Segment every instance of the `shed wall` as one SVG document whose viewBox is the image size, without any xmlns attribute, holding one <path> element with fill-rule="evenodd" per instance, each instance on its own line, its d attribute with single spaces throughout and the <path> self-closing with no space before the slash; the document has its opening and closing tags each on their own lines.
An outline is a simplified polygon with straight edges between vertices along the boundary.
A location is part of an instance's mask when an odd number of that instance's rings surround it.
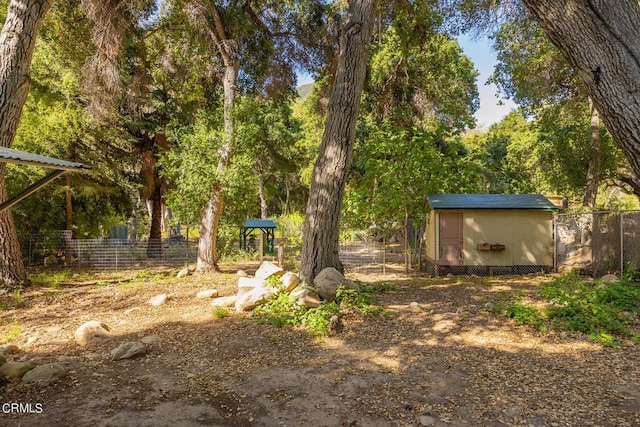
<svg viewBox="0 0 640 427">
<path fill-rule="evenodd" d="M 523 210 L 477 210 L 470 209 L 458 211 L 463 213 L 463 247 L 464 265 L 476 266 L 553 265 L 553 213 L 545 211 Z M 431 210 L 427 215 L 427 226 L 425 230 L 426 256 L 431 260 L 438 260 L 438 249 L 437 216 L 439 212 L 448 212 L 444 210 Z M 478 250 L 478 245 L 484 243 L 505 245 L 505 249 L 501 251 L 484 251 Z"/>
<path fill-rule="evenodd" d="M 553 265 L 553 226 L 552 213 L 544 211 L 516 210 L 464 210 L 463 214 L 464 222 L 464 264 L 475 266 L 488 265 L 499 266 L 522 265 Z M 477 248 L 480 243 L 499 244 L 505 245 L 505 251 L 482 251 Z"/>
</svg>

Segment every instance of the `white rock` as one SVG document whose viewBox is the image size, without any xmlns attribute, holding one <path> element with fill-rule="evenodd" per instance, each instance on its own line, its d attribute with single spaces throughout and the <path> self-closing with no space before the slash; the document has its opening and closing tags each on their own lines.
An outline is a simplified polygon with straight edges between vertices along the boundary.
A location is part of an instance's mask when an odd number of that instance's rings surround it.
<svg viewBox="0 0 640 427">
<path fill-rule="evenodd" d="M 190 271 L 188 267 L 185 267 L 176 274 L 177 279 L 178 278 L 182 278 L 188 276 L 190 273 Z"/>
<path fill-rule="evenodd" d="M 111 352 L 112 360 L 118 360 L 134 358 L 135 357 L 146 354 L 148 349 L 147 345 L 141 342 L 127 342 L 112 350 Z"/>
<path fill-rule="evenodd" d="M 238 282 L 238 289 L 237 293 L 239 296 L 251 291 L 256 288 L 263 287 L 264 281 L 256 278 L 244 277 L 239 277 Z"/>
<path fill-rule="evenodd" d="M 284 270 L 279 266 L 268 261 L 264 261 L 256 272 L 254 276 L 257 279 L 261 280 L 265 280 L 274 275 L 279 275 L 283 274 Z"/>
<path fill-rule="evenodd" d="M 259 287 L 240 296 L 239 297 L 235 304 L 235 310 L 238 312 L 246 311 L 250 311 L 258 305 L 263 303 L 269 300 L 272 296 L 278 292 L 277 289 L 271 288 Z"/>
<path fill-rule="evenodd" d="M 231 295 L 233 296 L 219 297 L 214 299 L 211 304 L 214 307 L 232 307 L 235 305 L 239 298 L 237 295 Z"/>
<path fill-rule="evenodd" d="M 301 281 L 297 274 L 296 274 L 292 272 L 285 272 L 280 278 L 280 280 L 283 285 L 284 289 L 288 292 L 290 292 L 294 290 L 298 285 Z"/>
<path fill-rule="evenodd" d="M 32 361 L 27 361 L 23 362 L 8 362 L 3 364 L 0 368 L 0 374 L 7 378 L 20 378 L 35 367 L 37 365 Z"/>
<path fill-rule="evenodd" d="M 335 268 L 327 267 L 318 274 L 314 280 L 314 283 L 317 289 L 318 294 L 325 300 L 334 301 L 337 289 L 341 284 L 342 285 L 349 289 L 360 291 L 359 286 L 353 282 L 347 279 L 338 271 Z"/>
<path fill-rule="evenodd" d="M 145 336 L 141 338 L 141 342 L 148 345 L 155 345 L 159 344 L 162 340 L 159 336 L 155 335 L 151 335 L 149 336 Z"/>
<path fill-rule="evenodd" d="M 307 307 L 312 308 L 316 308 L 321 305 L 321 301 L 319 295 L 314 291 L 308 288 L 304 287 L 295 289 L 291 294 L 291 295 L 298 299 L 298 305 Z"/>
<path fill-rule="evenodd" d="M 419 420 L 421 426 L 427 426 L 425 427 L 431 426 L 435 426 L 437 419 L 434 417 L 430 415 L 422 415 Z"/>
<path fill-rule="evenodd" d="M 165 303 L 168 299 L 168 295 L 166 294 L 161 294 L 151 298 L 148 302 L 148 303 L 154 306 L 159 306 Z"/>
<path fill-rule="evenodd" d="M 214 298 L 218 296 L 218 291 L 215 289 L 211 289 L 207 290 L 204 290 L 197 293 L 196 298 Z"/>
<path fill-rule="evenodd" d="M 37 383 L 43 385 L 48 385 L 62 378 L 66 375 L 66 371 L 64 367 L 57 363 L 50 363 L 38 366 L 25 374 L 22 378 L 22 382 L 33 383 Z"/>
<path fill-rule="evenodd" d="M 240 277 L 249 277 L 248 273 L 247 273 L 243 270 L 238 270 L 236 274 Z"/>
<path fill-rule="evenodd" d="M 422 311 L 422 309 L 421 305 L 417 302 L 414 301 L 409 304 L 410 308 L 415 311 Z"/>
<path fill-rule="evenodd" d="M 89 321 L 80 326 L 75 332 L 74 336 L 76 343 L 82 346 L 85 346 L 102 338 L 110 336 L 110 331 L 109 327 L 104 324 L 97 321 Z"/>
</svg>

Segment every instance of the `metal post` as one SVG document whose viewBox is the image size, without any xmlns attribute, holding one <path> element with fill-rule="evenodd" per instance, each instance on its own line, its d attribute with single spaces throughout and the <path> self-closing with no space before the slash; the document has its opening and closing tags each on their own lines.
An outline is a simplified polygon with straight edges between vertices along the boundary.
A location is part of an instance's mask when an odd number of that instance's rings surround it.
<svg viewBox="0 0 640 427">
<path fill-rule="evenodd" d="M 624 216 L 625 212 L 620 213 L 620 268 L 621 276 L 624 272 Z"/>
<path fill-rule="evenodd" d="M 558 226 L 557 215 L 554 215 L 553 222 L 554 232 L 553 239 L 554 243 L 553 260 L 553 264 L 554 272 L 557 272 L 558 268 L 557 262 L 558 242 Z"/>
</svg>

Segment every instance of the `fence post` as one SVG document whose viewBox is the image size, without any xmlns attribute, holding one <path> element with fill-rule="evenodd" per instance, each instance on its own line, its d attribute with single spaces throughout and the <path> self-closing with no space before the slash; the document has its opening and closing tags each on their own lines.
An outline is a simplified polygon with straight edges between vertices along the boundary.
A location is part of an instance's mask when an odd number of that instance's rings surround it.
<svg viewBox="0 0 640 427">
<path fill-rule="evenodd" d="M 558 240 L 558 216 L 556 213 L 553 218 L 553 229 L 554 227 L 553 238 L 554 242 L 553 249 L 553 265 L 554 273 L 558 271 L 557 259 L 558 245 L 559 238 Z"/>
<path fill-rule="evenodd" d="M 620 267 L 621 277 L 624 272 L 624 216 L 625 212 L 621 212 L 620 217 Z"/>
</svg>

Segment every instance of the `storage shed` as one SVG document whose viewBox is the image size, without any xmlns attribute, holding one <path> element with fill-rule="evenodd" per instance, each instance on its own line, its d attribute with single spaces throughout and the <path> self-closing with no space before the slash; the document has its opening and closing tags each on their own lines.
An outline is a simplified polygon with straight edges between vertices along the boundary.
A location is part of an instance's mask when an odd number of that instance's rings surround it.
<svg viewBox="0 0 640 427">
<path fill-rule="evenodd" d="M 428 194 L 427 199 L 427 211 L 425 236 L 427 263 L 435 275 L 460 274 L 494 275 L 503 274 L 524 274 L 543 271 L 552 271 L 554 262 L 553 213 L 559 209 L 544 196 L 539 194 Z"/>
</svg>

